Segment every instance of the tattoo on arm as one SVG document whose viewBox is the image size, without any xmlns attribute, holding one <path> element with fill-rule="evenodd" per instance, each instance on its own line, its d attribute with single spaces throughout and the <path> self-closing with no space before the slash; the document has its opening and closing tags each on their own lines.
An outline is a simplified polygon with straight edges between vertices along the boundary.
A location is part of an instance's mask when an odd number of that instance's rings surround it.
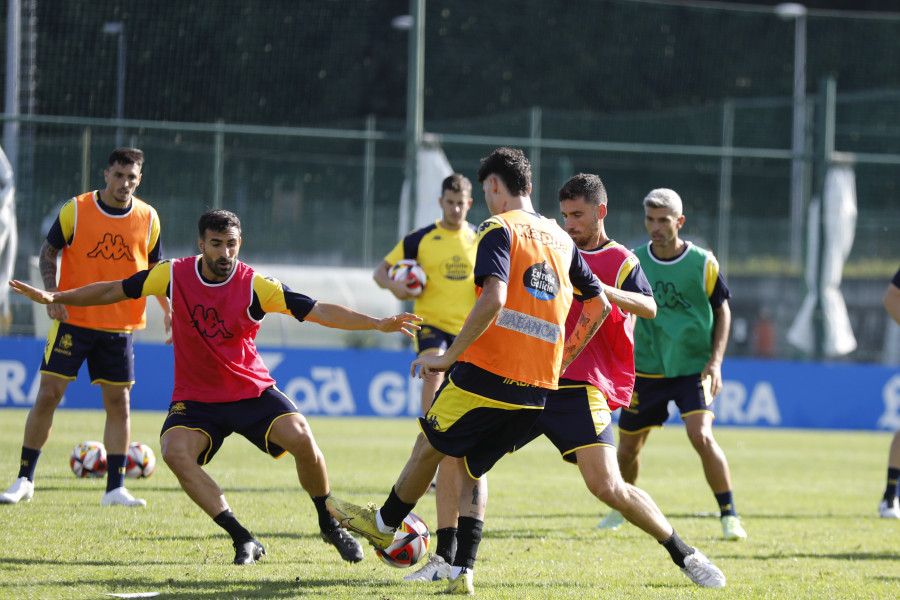
<svg viewBox="0 0 900 600">
<path fill-rule="evenodd" d="M 571 363 L 599 328 L 611 309 L 606 307 L 601 318 L 591 323 L 587 317 L 583 314 L 579 317 L 579 322 L 564 346 L 563 363 L 566 366 Z"/>
<path fill-rule="evenodd" d="M 56 290 L 57 286 L 56 276 L 57 274 L 57 265 L 56 261 L 59 250 L 45 241 L 40 250 L 39 263 L 39 269 L 44 285 L 45 290 Z"/>
</svg>

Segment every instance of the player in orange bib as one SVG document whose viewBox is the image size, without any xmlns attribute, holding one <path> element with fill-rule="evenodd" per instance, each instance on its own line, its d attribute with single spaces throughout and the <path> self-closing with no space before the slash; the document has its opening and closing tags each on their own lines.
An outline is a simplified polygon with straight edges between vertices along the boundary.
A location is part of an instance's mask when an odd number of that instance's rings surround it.
<svg viewBox="0 0 900 600">
<path fill-rule="evenodd" d="M 424 269 L 428 282 L 423 292 L 416 299 L 412 310 L 424 320 L 417 334 L 415 347 L 417 355 L 442 354 L 452 344 L 476 300 L 473 272 L 477 240 L 475 227 L 465 220 L 472 203 L 472 185 L 468 178 L 456 172 L 442 180 L 442 194 L 439 200 L 442 216 L 440 220 L 412 232 L 399 241 L 374 271 L 374 278 L 380 287 L 388 289 L 401 301 L 411 298 L 405 282 L 391 281 L 388 269 L 402 259 L 415 259 Z M 447 468 L 440 468 L 433 485 L 437 510 L 436 549 L 426 564 L 414 572 L 403 577 L 403 581 L 431 581 L 448 578 L 455 549 L 458 514 L 457 504 L 461 480 L 459 467 L 450 464 L 458 459 L 447 457 Z M 422 381 L 421 398 L 422 414 L 427 413 L 443 380 L 443 372 L 438 372 Z M 482 478 L 483 493 L 487 493 L 487 480 Z"/>
<path fill-rule="evenodd" d="M 383 506 L 377 510 L 357 506 L 336 498 L 330 498 L 327 505 L 345 528 L 358 532 L 380 549 L 391 543 L 396 529 L 426 491 L 438 465 L 447 455 L 462 458 L 463 472 L 455 553 L 450 570 L 449 594 L 474 594 L 473 571 L 482 531 L 487 499 L 480 491 L 479 479 L 529 431 L 542 412 L 548 391 L 556 388 L 559 375 L 580 352 L 612 308 L 602 288 L 565 231 L 554 221 L 535 213 L 531 200 L 531 165 L 520 149 L 500 148 L 483 160 L 478 175 L 492 217 L 481 223 L 474 273 L 478 298 L 458 336 L 443 355 L 423 355 L 412 362 L 411 371 L 424 377 L 433 372 L 447 372 L 446 378 L 427 414 L 419 420 L 421 430 L 409 459 Z M 578 289 L 583 305 L 582 316 L 567 339 L 564 324 L 573 298 L 573 289 Z"/>
<path fill-rule="evenodd" d="M 134 359 L 132 347 L 132 332 L 145 327 L 145 299 L 124 299 L 116 304 L 102 307 L 80 307 L 48 306 L 48 314 L 52 320 L 40 370 L 41 378 L 36 399 L 26 421 L 18 478 L 6 492 L 0 495 L 0 503 L 11 504 L 32 499 L 34 491 L 34 472 L 42 449 L 49 438 L 54 414 L 70 381 L 74 380 L 82 364 L 86 361 L 92 383 L 100 386 L 106 417 L 103 439 L 107 452 L 107 487 L 101 505 L 145 506 L 146 501 L 132 496 L 124 486 L 126 455 L 130 439 L 130 390 L 134 380 Z M 40 251 L 40 270 L 46 291 L 66 290 L 99 280 L 125 278 L 153 266 L 162 259 L 159 217 L 153 208 L 133 195 L 141 181 L 144 156 L 140 149 L 119 147 L 110 154 L 105 172 L 106 188 L 72 198 L 63 206 Z M 161 299 L 168 333 L 171 316 L 167 299 Z M 61 249 L 62 255 L 58 287 L 56 260 Z"/>
</svg>

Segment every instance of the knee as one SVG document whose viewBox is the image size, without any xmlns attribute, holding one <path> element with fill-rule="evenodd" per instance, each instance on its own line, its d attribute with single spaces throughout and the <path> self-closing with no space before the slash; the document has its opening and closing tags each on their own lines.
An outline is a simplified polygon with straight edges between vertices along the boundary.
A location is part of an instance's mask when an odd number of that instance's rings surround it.
<svg viewBox="0 0 900 600">
<path fill-rule="evenodd" d="M 289 453 L 297 459 L 302 461 L 315 460 L 320 455 L 320 451 L 317 445 L 310 429 L 307 423 L 303 420 L 303 424 L 298 426 L 287 439 L 284 444 L 279 444 Z"/>
<path fill-rule="evenodd" d="M 590 492 L 602 502 L 613 508 L 617 507 L 621 489 L 614 481 L 608 480 L 592 481 L 588 486 Z"/>
<path fill-rule="evenodd" d="M 40 386 L 37 394 L 35 398 L 35 402 L 32 408 L 33 411 L 42 412 L 53 412 L 58 407 L 64 393 L 64 389 L 59 389 L 49 386 Z"/>
<path fill-rule="evenodd" d="M 118 419 L 127 419 L 130 415 L 130 395 L 127 388 L 104 396 L 104 406 L 108 417 Z"/>
<path fill-rule="evenodd" d="M 636 460 L 640 452 L 640 445 L 628 443 L 621 443 L 617 449 L 617 460 L 620 465 L 630 464 Z"/>
<path fill-rule="evenodd" d="M 706 428 L 703 428 L 695 431 L 689 431 L 688 436 L 691 443 L 698 453 L 703 454 L 715 451 L 717 447 L 717 444 L 710 429 Z"/>
<path fill-rule="evenodd" d="M 161 455 L 166 465 L 176 474 L 182 471 L 184 467 L 192 464 L 196 464 L 197 460 L 196 456 L 190 457 L 185 448 L 177 444 L 166 443 L 165 438 L 161 443 Z"/>
</svg>

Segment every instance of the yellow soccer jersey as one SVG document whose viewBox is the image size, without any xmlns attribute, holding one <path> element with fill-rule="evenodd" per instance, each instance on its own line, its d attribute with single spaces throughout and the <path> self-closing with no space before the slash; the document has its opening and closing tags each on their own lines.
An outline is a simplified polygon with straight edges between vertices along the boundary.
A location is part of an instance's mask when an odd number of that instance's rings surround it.
<svg viewBox="0 0 900 600">
<path fill-rule="evenodd" d="M 477 245 L 477 237 L 474 225 L 465 222 L 457 232 L 442 228 L 438 222 L 414 231 L 403 238 L 384 259 L 392 265 L 403 259 L 415 259 L 423 268 L 426 274 L 427 282 L 422 294 L 415 299 L 413 311 L 423 319 L 423 325 L 430 325 L 453 335 L 458 334 L 476 300 L 473 272 Z"/>
</svg>

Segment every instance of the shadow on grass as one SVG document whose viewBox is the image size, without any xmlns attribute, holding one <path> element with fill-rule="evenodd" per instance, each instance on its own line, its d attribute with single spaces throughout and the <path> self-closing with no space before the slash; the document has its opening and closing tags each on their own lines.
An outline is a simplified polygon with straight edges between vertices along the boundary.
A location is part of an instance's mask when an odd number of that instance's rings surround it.
<svg viewBox="0 0 900 600">
<path fill-rule="evenodd" d="M 103 588 L 103 595 L 111 593 L 141 593 L 156 592 L 161 600 L 169 598 L 205 600 L 224 598 L 295 598 L 308 594 L 322 595 L 327 593 L 329 597 L 368 597 L 393 598 L 401 589 L 405 598 L 408 588 L 404 588 L 395 581 L 369 579 L 352 581 L 342 578 L 305 579 L 301 577 L 279 581 L 264 581 L 204 580 L 200 581 L 167 579 L 164 583 L 147 578 L 132 578 L 125 583 L 120 579 L 85 579 L 70 581 L 58 581 L 48 580 L 26 586 L 32 589 L 45 587 L 50 590 L 60 586 L 67 586 L 77 590 L 81 586 L 92 589 Z M 477 587 L 477 593 L 490 595 L 492 591 L 511 593 L 520 598 L 540 596 L 554 597 L 562 590 L 571 591 L 572 583 L 567 581 L 535 582 L 520 581 Z M 644 583 L 640 586 L 661 591 L 681 589 L 690 586 L 690 582 L 668 583 Z M 23 586 L 3 582 L 0 586 L 0 597 L 17 597 Z M 439 588 L 419 589 L 413 596 L 426 597 L 444 594 L 444 586 Z M 590 588 L 582 588 L 581 593 L 590 592 Z M 603 583 L 598 583 L 595 587 L 603 588 Z"/>
<path fill-rule="evenodd" d="M 744 554 L 740 555 L 734 555 L 733 558 L 744 560 L 750 559 L 755 560 L 772 560 L 791 559 L 795 558 L 800 559 L 822 559 L 845 560 L 867 560 L 871 561 L 882 560 L 889 560 L 894 561 L 900 558 L 900 550 L 893 552 L 848 552 L 826 553 L 796 553 L 788 552 L 763 555 L 748 556 Z M 892 579 L 900 579 L 900 575 L 898 577 Z"/>
<path fill-rule="evenodd" d="M 396 589 L 396 584 L 369 580 L 353 585 L 347 579 L 305 579 L 297 577 L 280 581 L 249 582 L 229 580 L 177 581 L 170 578 L 164 583 L 150 579 L 130 578 L 125 585 L 121 579 L 91 579 L 56 581 L 46 580 L 37 585 L 31 584 L 26 586 L 10 583 L 0 583 L 0 597 L 8 598 L 19 597 L 24 587 L 54 589 L 60 586 L 65 586 L 77 589 L 82 586 L 93 589 L 104 588 L 103 596 L 110 593 L 142 593 L 157 592 L 160 599 L 171 598 L 213 599 L 228 598 L 295 598 L 307 592 L 320 592 L 334 587 L 337 595 L 344 597 L 355 588 L 361 590 L 370 590 L 379 588 Z"/>
</svg>

